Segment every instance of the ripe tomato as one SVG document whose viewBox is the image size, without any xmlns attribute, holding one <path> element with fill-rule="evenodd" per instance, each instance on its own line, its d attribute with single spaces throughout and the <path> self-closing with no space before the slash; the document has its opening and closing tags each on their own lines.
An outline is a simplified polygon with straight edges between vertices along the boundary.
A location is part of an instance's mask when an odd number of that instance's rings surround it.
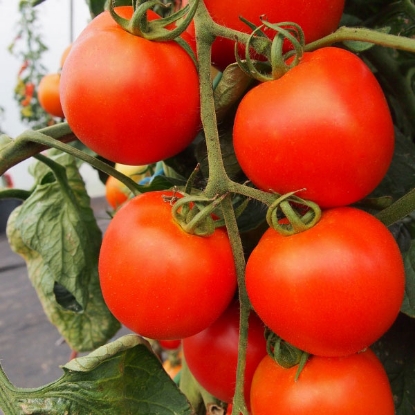
<svg viewBox="0 0 415 415">
<path fill-rule="evenodd" d="M 156 339 L 178 339 L 193 335 L 211 325 L 228 306 L 235 292 L 236 286 L 236 274 L 231 246 L 226 231 L 219 227 L 210 237 L 201 237 L 186 233 L 174 220 L 171 213 L 172 205 L 163 198 L 174 195 L 171 191 L 157 191 L 142 194 L 128 201 L 119 209 L 110 223 L 104 235 L 99 260 L 99 276 L 104 299 L 110 310 L 119 321 L 133 331 L 145 337 Z"/>
<path fill-rule="evenodd" d="M 130 194 L 129 190 L 123 183 L 112 176 L 109 176 L 105 184 L 105 193 L 106 199 L 110 206 L 114 209 L 116 209 L 124 203 L 128 198 Z M 117 163 L 115 165 L 115 169 L 123 173 L 128 176 L 134 180 L 138 183 L 141 179 L 150 175 L 150 171 L 146 171 L 147 166 L 130 166 Z"/>
<path fill-rule="evenodd" d="M 72 44 L 69 44 L 64 50 L 61 56 L 60 61 L 60 68 L 63 68 L 63 66 L 70 51 L 72 46 Z"/>
<path fill-rule="evenodd" d="M 346 50 L 330 47 L 306 54 L 300 64 L 279 79 L 258 85 L 245 95 L 237 110 L 234 127 L 234 143 L 236 156 L 243 170 L 251 181 L 263 190 L 284 193 L 305 189 L 298 196 L 314 201 L 324 207 L 331 207 L 351 204 L 367 196 L 382 180 L 390 164 L 394 149 L 394 128 L 387 102 L 375 77 L 361 59 Z"/>
<path fill-rule="evenodd" d="M 329 34 L 337 29 L 344 9 L 345 0 L 316 0 L 312 2 L 304 0 L 239 0 L 236 6 L 232 0 L 203 0 L 214 21 L 222 25 L 241 32 L 250 33 L 251 29 L 239 19 L 239 15 L 259 26 L 261 23 L 260 16 L 265 15 L 267 20 L 272 23 L 287 22 L 294 22 L 300 25 L 304 31 L 306 42 L 309 43 Z M 222 70 L 235 61 L 234 41 L 222 38 L 217 38 L 212 45 L 212 64 Z M 191 23 L 187 31 L 194 36 L 194 27 Z M 240 45 L 240 56 L 244 55 L 245 46 Z M 185 5 L 189 2 L 185 0 L 181 3 Z"/>
<path fill-rule="evenodd" d="M 231 402 L 235 392 L 236 374 L 238 354 L 239 322 L 239 301 L 233 301 L 224 313 L 209 327 L 196 335 L 183 339 L 183 350 L 186 362 L 190 370 L 200 385 L 217 398 L 225 402 Z M 259 363 L 266 354 L 266 341 L 264 335 L 265 327 L 256 314 L 252 313 L 249 319 L 249 328 L 244 387 L 246 400 L 249 407 L 249 393 L 251 381 L 255 370 Z"/>
<path fill-rule="evenodd" d="M 73 44 L 62 71 L 61 86 L 61 96 L 63 109 L 68 123 L 75 134 L 85 145 L 109 160 L 125 164 L 139 165 L 155 162 L 173 156 L 188 146 L 196 135 L 200 125 L 199 105 L 199 85 L 196 67 L 187 53 L 175 42 L 153 42 L 130 34 L 124 30 L 112 19 L 109 12 L 105 11 L 92 20 Z M 121 17 L 130 18 L 133 10 L 131 6 L 122 6 L 115 9 Z M 157 14 L 149 12 L 149 18 L 158 18 Z"/>
<path fill-rule="evenodd" d="M 302 415 L 332 414 L 339 415 L 395 415 L 393 396 L 387 376 L 381 363 L 373 352 L 369 349 L 364 352 L 346 357 L 339 357 L 327 358 L 315 356 L 310 357 L 297 381 L 295 381 L 297 367 L 286 369 L 279 365 L 267 355 L 260 363 L 254 375 L 251 390 L 251 399 L 252 415 L 275 415 L 279 414 Z"/>
<path fill-rule="evenodd" d="M 38 96 L 39 102 L 42 108 L 49 114 L 57 117 L 64 118 L 64 114 L 62 108 L 59 89 L 61 76 L 57 73 L 52 73 L 44 76 L 41 80 L 38 87 Z"/>
<path fill-rule="evenodd" d="M 129 190 L 123 183 L 112 176 L 109 176 L 105 184 L 105 196 L 108 203 L 113 209 L 117 209 L 119 207 L 128 200 Z"/>
<path fill-rule="evenodd" d="M 175 340 L 158 340 L 159 345 L 164 349 L 167 350 L 174 350 L 179 348 L 181 344 L 181 340 L 179 339 Z"/>
<path fill-rule="evenodd" d="M 373 343 L 387 331 L 399 313 L 404 294 L 405 282 L 403 261 L 398 246 L 389 230 L 373 216 L 363 211 L 349 207 L 341 207 L 324 211 L 320 221 L 310 230 L 291 236 L 283 236 L 272 229 L 267 230 L 249 257 L 246 269 L 246 287 L 253 307 L 259 316 L 270 329 L 289 343 L 309 353 L 324 356 L 341 356 L 361 351 Z"/>
</svg>

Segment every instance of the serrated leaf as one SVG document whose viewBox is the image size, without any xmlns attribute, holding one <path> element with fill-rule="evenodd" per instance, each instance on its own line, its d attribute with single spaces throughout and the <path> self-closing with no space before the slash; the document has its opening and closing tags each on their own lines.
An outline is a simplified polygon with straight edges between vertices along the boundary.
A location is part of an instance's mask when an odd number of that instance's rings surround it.
<svg viewBox="0 0 415 415">
<path fill-rule="evenodd" d="M 126 335 L 114 342 L 101 347 L 89 355 L 71 361 L 63 367 L 64 375 L 58 380 L 41 388 L 33 389 L 18 389 L 9 384 L 7 386 L 8 408 L 13 406 L 13 410 L 9 410 L 7 415 L 24 414 L 30 414 L 55 415 L 60 414 L 83 415 L 112 415 L 117 414 L 130 415 L 191 415 L 191 409 L 186 397 L 180 392 L 175 384 L 163 369 L 161 363 L 152 351 L 148 343 L 138 336 L 134 335 Z"/>
<path fill-rule="evenodd" d="M 394 396 L 396 415 L 413 415 L 415 411 L 415 320 L 401 314 L 395 323 L 389 331 L 377 342 L 372 347 L 382 362 L 389 378 Z"/>
<path fill-rule="evenodd" d="M 53 157 L 56 162 L 65 167 L 67 182 L 64 187 L 55 180 L 50 180 L 50 169 L 42 163 L 36 162 L 31 170 L 38 184 L 32 194 L 23 204 L 19 214 L 16 219 L 15 224 L 25 245 L 34 251 L 38 252 L 54 277 L 53 284 L 58 283 L 67 289 L 74 297 L 82 309 L 86 307 L 89 297 L 87 289 L 89 279 L 93 277 L 101 241 L 101 232 L 96 222 L 85 187 L 74 158 L 68 155 L 61 153 Z"/>
<path fill-rule="evenodd" d="M 46 315 L 55 326 L 72 349 L 78 351 L 90 351 L 107 342 L 120 328 L 119 322 L 112 316 L 103 299 L 98 278 L 98 258 L 101 240 L 101 233 L 90 206 L 90 200 L 75 164 L 70 156 L 60 155 L 55 158 L 65 165 L 71 187 L 65 189 L 72 197 L 62 194 L 59 184 L 53 181 L 38 185 L 31 196 L 10 216 L 7 227 L 7 233 L 11 249 L 23 257 L 27 264 L 29 277 L 36 291 Z M 47 169 L 38 164 L 34 169 L 38 182 L 49 175 Z"/>
</svg>

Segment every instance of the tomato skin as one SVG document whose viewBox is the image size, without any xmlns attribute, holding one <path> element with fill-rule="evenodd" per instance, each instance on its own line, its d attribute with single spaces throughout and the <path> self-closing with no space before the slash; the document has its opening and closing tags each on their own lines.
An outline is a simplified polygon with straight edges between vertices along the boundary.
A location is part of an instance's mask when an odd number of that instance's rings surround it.
<svg viewBox="0 0 415 415">
<path fill-rule="evenodd" d="M 298 380 L 295 381 L 297 366 L 285 370 L 267 355 L 259 365 L 254 375 L 251 390 L 251 397 L 252 415 L 275 415 L 279 414 L 302 415 L 318 415 L 322 414 L 345 415 L 395 415 L 393 396 L 387 376 L 381 363 L 373 352 L 369 349 L 364 352 L 346 357 L 328 358 L 314 356 L 310 357 Z"/>
<path fill-rule="evenodd" d="M 57 117 L 64 118 L 64 114 L 62 108 L 59 89 L 61 76 L 57 73 L 52 73 L 44 76 L 41 80 L 38 87 L 38 96 L 39 102 L 42 108 L 49 114 Z"/>
<path fill-rule="evenodd" d="M 159 345 L 164 349 L 167 350 L 173 350 L 178 349 L 181 345 L 181 340 L 179 339 L 175 340 L 158 340 Z"/>
<path fill-rule="evenodd" d="M 231 247 L 226 231 L 222 228 L 216 229 L 212 236 L 203 237 L 187 234 L 172 218 L 170 202 L 164 201 L 163 197 L 174 195 L 170 190 L 145 193 L 127 201 L 117 212 L 111 221 L 103 238 L 99 259 L 99 276 L 104 299 L 109 309 L 120 322 L 133 331 L 145 337 L 164 340 L 180 339 L 197 333 L 212 324 L 228 306 L 236 290 L 236 274 Z"/>
<path fill-rule="evenodd" d="M 88 147 L 109 160 L 125 164 L 137 165 L 153 163 L 175 155 L 181 151 L 192 142 L 200 127 L 199 100 L 199 82 L 196 68 L 191 58 L 176 42 L 153 42 L 125 32 L 112 18 L 107 10 L 92 20 L 72 45 L 62 70 L 61 85 L 61 96 L 63 109 L 68 123 L 78 138 Z M 133 14 L 131 5 L 114 8 L 121 17 L 129 18 Z M 158 18 L 157 14 L 149 12 L 149 19 Z"/>
<path fill-rule="evenodd" d="M 294 22 L 302 26 L 307 44 L 329 34 L 337 29 L 344 9 L 345 0 L 315 0 L 311 2 L 307 0 L 238 0 L 237 8 L 232 0 L 203 0 L 214 21 L 224 26 L 246 33 L 251 33 L 251 29 L 238 18 L 241 16 L 258 26 L 262 24 L 259 16 L 266 15 L 267 20 L 272 23 L 287 22 Z M 222 38 L 217 38 L 212 45 L 212 65 L 223 71 L 227 66 L 235 61 L 234 41 Z M 240 44 L 239 51 L 240 55 L 244 56 L 245 47 Z M 187 31 L 194 36 L 194 25 L 190 25 Z M 183 6 L 187 4 L 187 1 L 182 1 Z"/>
<path fill-rule="evenodd" d="M 267 230 L 248 259 L 246 269 L 246 288 L 253 307 L 259 316 L 270 329 L 289 343 L 312 354 L 323 356 L 344 356 L 363 350 L 380 338 L 392 325 L 398 314 L 403 300 L 405 284 L 404 265 L 398 246 L 389 230 L 377 219 L 366 212 L 350 207 L 341 207 L 324 211 L 321 220 L 312 228 L 304 232 L 286 237 L 271 229 Z"/>
<path fill-rule="evenodd" d="M 353 53 L 332 47 L 305 54 L 300 64 L 279 79 L 258 85 L 245 95 L 237 110 L 233 132 L 235 152 L 242 169 L 251 181 L 266 192 L 271 190 L 282 194 L 303 189 L 298 196 L 311 200 L 325 208 L 352 204 L 368 195 L 383 179 L 391 162 L 394 150 L 394 131 L 392 118 L 384 95 L 376 79 L 364 62 Z"/>
<path fill-rule="evenodd" d="M 239 323 L 239 302 L 234 300 L 224 313 L 209 327 L 196 335 L 183 339 L 183 349 L 186 362 L 191 372 L 204 389 L 217 398 L 224 402 L 231 402 L 235 392 L 236 373 L 238 353 Z M 255 313 L 250 313 L 249 327 L 244 389 L 247 402 L 249 407 L 249 391 L 254 372 L 259 363 L 266 354 L 266 341 L 264 335 L 265 326 Z"/>
</svg>

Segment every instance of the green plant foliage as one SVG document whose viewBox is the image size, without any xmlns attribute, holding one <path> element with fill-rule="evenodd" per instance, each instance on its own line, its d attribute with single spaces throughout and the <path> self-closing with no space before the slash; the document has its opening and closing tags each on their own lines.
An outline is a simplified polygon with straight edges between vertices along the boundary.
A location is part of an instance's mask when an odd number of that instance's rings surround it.
<svg viewBox="0 0 415 415">
<path fill-rule="evenodd" d="M 53 156 L 54 161 L 65 167 L 67 182 L 62 185 L 57 181 L 49 168 L 37 161 L 32 170 L 36 180 L 36 185 L 30 197 L 10 217 L 7 230 L 11 248 L 25 259 L 28 269 L 29 277 L 36 291 L 48 318 L 54 324 L 73 350 L 82 351 L 90 351 L 108 341 L 120 328 L 118 321 L 111 315 L 103 300 L 99 284 L 97 263 L 101 239 L 101 232 L 96 223 L 84 185 L 74 158 L 63 153 Z"/>
<path fill-rule="evenodd" d="M 149 415 L 191 415 L 191 410 L 186 398 L 162 368 L 161 363 L 151 350 L 150 345 L 137 335 L 126 335 L 109 344 L 101 347 L 87 356 L 75 359 L 63 366 L 64 375 L 56 381 L 43 387 L 34 389 L 19 389 L 10 384 L 0 366 L 0 379 L 5 382 L 1 395 L 3 401 L 7 403 L 7 408 L 3 408 L 6 415 L 34 414 L 53 415 L 61 414 L 84 415 L 144 414 Z"/>
</svg>

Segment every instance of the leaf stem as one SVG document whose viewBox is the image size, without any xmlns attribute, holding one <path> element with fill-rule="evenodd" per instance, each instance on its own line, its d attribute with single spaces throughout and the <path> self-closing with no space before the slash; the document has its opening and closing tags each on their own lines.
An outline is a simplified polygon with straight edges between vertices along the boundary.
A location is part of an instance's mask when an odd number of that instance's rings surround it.
<svg viewBox="0 0 415 415">
<path fill-rule="evenodd" d="M 54 131 L 39 130 L 35 131 L 29 130 L 24 132 L 4 147 L 0 152 L 0 174 L 4 173 L 10 167 L 25 159 L 36 155 L 44 149 L 53 148 L 60 150 L 77 158 L 116 178 L 126 185 L 131 192 L 135 195 L 139 194 L 140 190 L 138 184 L 131 178 L 116 170 L 108 164 L 80 150 L 61 141 L 60 140 L 68 136 L 73 137 L 67 124 L 60 124 L 62 127 L 60 133 L 66 132 L 67 134 L 60 135 Z M 5 164 L 8 156 L 12 158 L 15 153 L 21 153 L 20 157 L 16 157 L 17 162 L 10 165 L 6 168 Z"/>
<path fill-rule="evenodd" d="M 358 41 L 371 43 L 382 46 L 406 51 L 415 52 L 415 39 L 396 35 L 389 34 L 366 28 L 358 28 L 340 27 L 337 31 L 316 41 L 310 43 L 305 46 L 304 50 L 308 52 L 337 43 L 340 43 L 346 41 Z"/>
</svg>

